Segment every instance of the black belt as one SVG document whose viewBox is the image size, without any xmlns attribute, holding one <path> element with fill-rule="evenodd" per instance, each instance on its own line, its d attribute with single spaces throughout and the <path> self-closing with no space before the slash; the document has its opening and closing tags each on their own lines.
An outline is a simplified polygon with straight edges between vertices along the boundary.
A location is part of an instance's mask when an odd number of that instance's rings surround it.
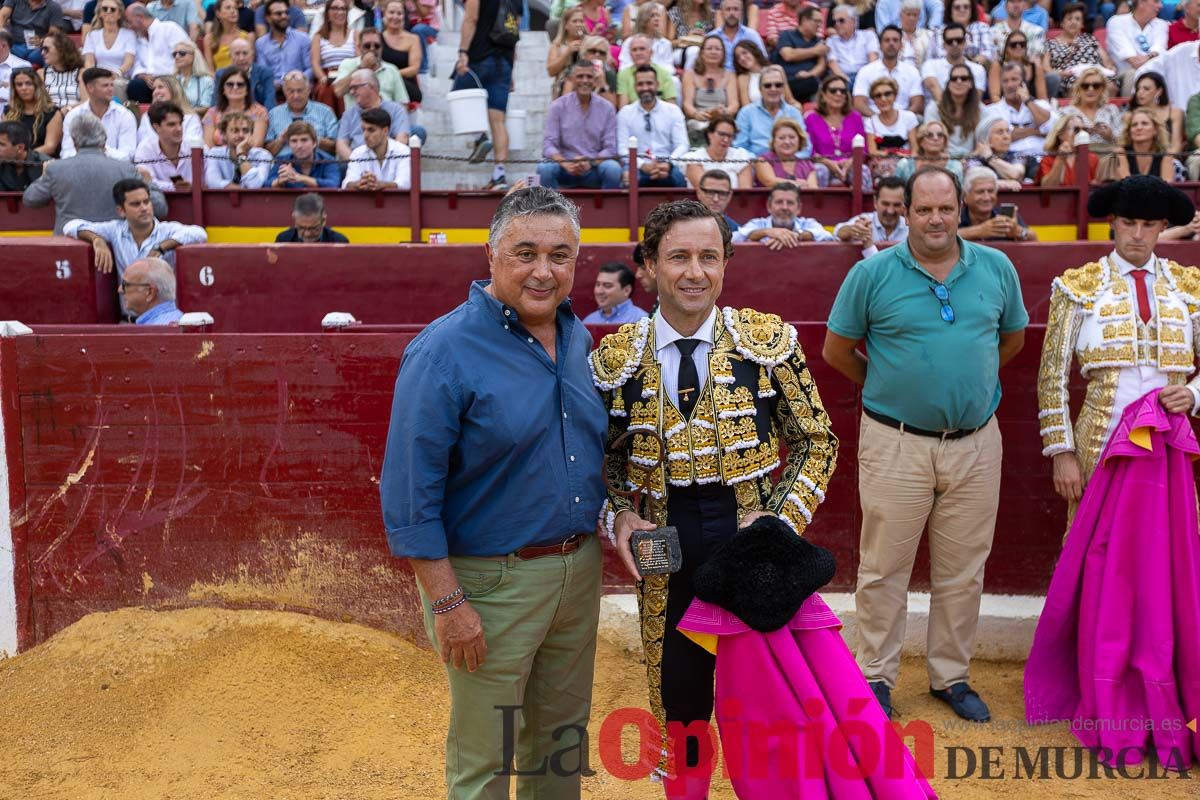
<svg viewBox="0 0 1200 800">
<path fill-rule="evenodd" d="M 905 433 L 945 440 L 961 439 L 980 430 L 990 422 L 991 414 L 980 427 L 968 429 L 958 429 L 946 431 L 932 431 L 914 427 L 883 414 L 874 411 L 864 406 L 863 413 L 874 420 Z"/>
</svg>

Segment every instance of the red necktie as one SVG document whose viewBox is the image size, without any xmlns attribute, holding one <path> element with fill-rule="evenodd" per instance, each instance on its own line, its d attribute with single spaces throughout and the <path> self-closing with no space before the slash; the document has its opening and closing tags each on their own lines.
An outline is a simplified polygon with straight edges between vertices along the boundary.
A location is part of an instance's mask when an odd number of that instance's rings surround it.
<svg viewBox="0 0 1200 800">
<path fill-rule="evenodd" d="M 1135 278 L 1135 286 L 1139 315 L 1144 324 L 1149 323 L 1152 314 L 1152 310 L 1145 281 L 1145 277 L 1149 272 L 1144 269 L 1134 269 L 1129 274 Z"/>
</svg>

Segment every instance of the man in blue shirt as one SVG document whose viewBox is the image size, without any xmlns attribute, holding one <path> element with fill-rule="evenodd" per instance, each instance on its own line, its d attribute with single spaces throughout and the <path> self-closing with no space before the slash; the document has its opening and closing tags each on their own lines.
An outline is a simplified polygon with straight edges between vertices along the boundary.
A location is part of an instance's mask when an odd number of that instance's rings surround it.
<svg viewBox="0 0 1200 800">
<path fill-rule="evenodd" d="M 289 27 L 289 3 L 285 0 L 269 0 L 265 5 L 269 34 L 255 41 L 256 62 L 270 71 L 276 89 L 281 90 L 284 75 L 293 70 L 300 71 L 311 82 L 312 74 L 310 41 L 308 35 Z"/>
<path fill-rule="evenodd" d="M 331 107 L 309 98 L 310 83 L 300 71 L 292 71 L 284 76 L 283 83 L 284 102 L 271 109 L 268 114 L 268 128 L 264 148 L 281 159 L 290 157 L 290 150 L 284 134 L 293 122 L 304 121 L 312 125 L 318 136 L 318 148 L 331 154 L 335 152 L 338 126 L 338 120 Z"/>
<path fill-rule="evenodd" d="M 626 265 L 619 262 L 612 262 L 601 265 L 594 286 L 594 296 L 598 306 L 597 310 L 585 317 L 583 323 L 590 325 L 613 325 L 634 322 L 646 316 L 647 312 L 633 304 L 631 297 L 634 286 L 634 274 Z"/>
<path fill-rule="evenodd" d="M 909 232 L 906 240 L 856 264 L 848 274 L 831 309 L 823 355 L 826 362 L 862 387 L 863 414 L 858 447 L 858 477 L 863 516 L 857 590 L 858 662 L 885 712 L 892 716 L 891 692 L 897 681 L 905 626 L 907 589 L 920 538 L 928 527 L 932 557 L 927 659 L 931 693 L 968 721 L 990 720 L 989 708 L 968 684 L 986 562 L 990 552 L 999 502 L 1001 439 L 995 413 L 1002 393 L 997 370 L 1021 350 L 1028 321 L 1015 268 L 1003 252 L 962 240 L 958 233 L 962 191 L 952 172 L 932 166 L 919 169 L 907 182 L 905 193 Z M 856 349 L 864 339 L 870 360 Z"/>
<path fill-rule="evenodd" d="M 736 117 L 737 135 L 732 145 L 748 150 L 756 156 L 760 156 L 770 150 L 773 126 L 779 118 L 794 119 L 804 132 L 804 146 L 797 154 L 797 158 L 810 158 L 812 153 L 811 140 L 807 133 L 807 129 L 802 112 L 784 101 L 786 78 L 784 68 L 778 65 L 769 65 L 762 70 L 760 81 L 761 98 L 759 102 L 742 106 Z"/>
<path fill-rule="evenodd" d="M 579 210 L 560 194 L 541 186 L 508 194 L 495 211 L 486 248 L 492 280 L 473 283 L 467 302 L 427 327 L 405 350 L 396 384 L 381 483 L 384 522 L 392 555 L 409 559 L 418 582 L 429 637 L 447 664 L 452 706 L 446 747 L 448 798 L 508 797 L 517 711 L 523 720 L 515 767 L 523 774 L 521 797 L 579 797 L 581 765 L 585 764 L 601 578 L 601 548 L 594 533 L 605 494 L 603 461 L 609 420 L 587 366 L 591 337 L 568 305 L 579 246 Z"/>
<path fill-rule="evenodd" d="M 764 58 L 768 57 L 768 52 L 760 34 L 755 30 L 742 24 L 742 18 L 744 5 L 742 0 L 722 0 L 719 10 L 721 25 L 713 29 L 708 35 L 721 39 L 725 45 L 725 69 L 730 71 L 734 70 L 734 49 L 740 41 L 748 40 L 755 44 L 763 54 Z"/>
<path fill-rule="evenodd" d="M 732 241 L 736 243 L 761 242 L 771 250 L 790 249 L 805 241 L 820 242 L 831 242 L 837 239 L 814 219 L 799 216 L 802 209 L 799 186 L 792 182 L 782 181 L 770 189 L 767 199 L 768 216 L 751 219 L 734 232 Z"/>
<path fill-rule="evenodd" d="M 176 281 L 171 266 L 164 260 L 157 258 L 138 259 L 127 267 L 118 288 L 126 309 L 131 316 L 136 316 L 136 325 L 175 325 L 183 315 L 175 303 L 176 291 Z"/>
</svg>

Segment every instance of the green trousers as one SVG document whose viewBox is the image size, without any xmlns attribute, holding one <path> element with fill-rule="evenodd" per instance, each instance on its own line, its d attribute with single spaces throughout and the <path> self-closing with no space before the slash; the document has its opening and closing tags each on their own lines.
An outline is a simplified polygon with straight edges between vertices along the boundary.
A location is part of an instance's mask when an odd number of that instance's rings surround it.
<svg viewBox="0 0 1200 800">
<path fill-rule="evenodd" d="M 519 800 L 578 800 L 582 770 L 588 768 L 586 729 L 591 703 L 602 570 L 602 550 L 596 536 L 589 536 L 578 550 L 565 556 L 555 555 L 525 561 L 511 555 L 503 560 L 451 556 L 451 563 L 471 605 L 481 616 L 487 648 L 485 664 L 474 673 L 447 665 L 452 707 L 446 746 L 446 779 L 448 800 L 508 800 L 511 778 L 516 777 Z M 427 634 L 437 646 L 428 599 L 422 594 Z"/>
</svg>

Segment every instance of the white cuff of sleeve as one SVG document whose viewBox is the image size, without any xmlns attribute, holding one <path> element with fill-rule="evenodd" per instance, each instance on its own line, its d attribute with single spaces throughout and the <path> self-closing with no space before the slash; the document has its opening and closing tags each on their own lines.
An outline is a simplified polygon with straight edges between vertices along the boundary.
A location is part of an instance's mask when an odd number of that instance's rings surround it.
<svg viewBox="0 0 1200 800">
<path fill-rule="evenodd" d="M 1192 408 L 1190 412 L 1191 417 L 1200 415 L 1200 387 L 1188 384 L 1187 387 L 1192 394 L 1194 399 Z"/>
</svg>

